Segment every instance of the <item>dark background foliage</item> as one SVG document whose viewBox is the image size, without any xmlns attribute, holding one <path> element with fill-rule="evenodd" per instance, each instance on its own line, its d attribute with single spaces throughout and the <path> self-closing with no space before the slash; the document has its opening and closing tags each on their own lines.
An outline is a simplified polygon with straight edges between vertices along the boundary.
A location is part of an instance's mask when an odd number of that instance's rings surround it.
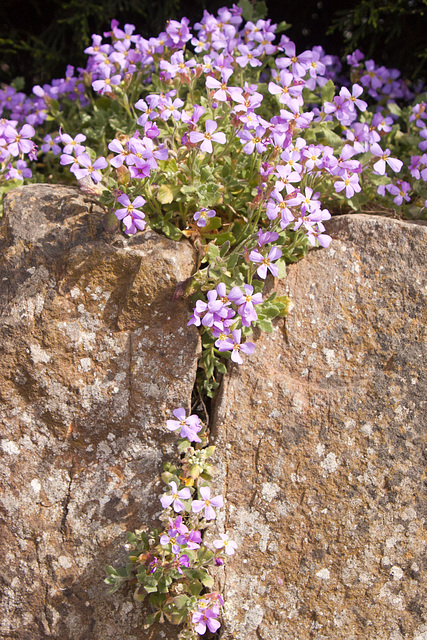
<svg viewBox="0 0 427 640">
<path fill-rule="evenodd" d="M 192 24 L 200 19 L 205 8 L 213 13 L 221 6 L 231 6 L 231 0 L 163 0 L 159 2 L 150 0 L 30 0 L 2 0 L 0 8 L 0 81 L 10 83 L 17 75 L 25 78 L 27 91 L 33 84 L 47 82 L 64 74 L 66 65 L 85 66 L 86 56 L 81 52 L 89 44 L 91 34 L 108 30 L 112 18 L 136 24 L 139 33 L 147 37 L 157 35 L 164 27 L 167 19 L 187 16 Z M 379 64 L 399 68 L 406 78 L 427 78 L 427 60 L 426 31 L 427 23 L 427 0 L 308 0 L 297 2 L 293 0 L 267 0 L 268 16 L 275 22 L 285 21 L 293 25 L 287 33 L 296 43 L 299 51 L 320 43 L 326 52 L 343 56 L 357 47 Z"/>
</svg>

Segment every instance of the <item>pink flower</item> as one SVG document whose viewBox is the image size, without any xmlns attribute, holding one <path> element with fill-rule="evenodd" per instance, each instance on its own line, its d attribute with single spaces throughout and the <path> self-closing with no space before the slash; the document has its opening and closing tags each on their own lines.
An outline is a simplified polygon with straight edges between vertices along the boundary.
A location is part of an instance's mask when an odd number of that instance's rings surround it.
<svg viewBox="0 0 427 640">
<path fill-rule="evenodd" d="M 217 631 L 221 625 L 217 619 L 218 613 L 210 609 L 205 609 L 202 611 L 194 612 L 192 616 L 192 623 L 195 624 L 195 630 L 199 635 L 203 635 L 206 631 L 207 627 L 213 634 Z"/>
<path fill-rule="evenodd" d="M 197 434 L 201 429 L 202 425 L 197 415 L 191 415 L 187 417 L 184 408 L 181 407 L 173 411 L 173 414 L 178 420 L 167 420 L 166 426 L 168 430 L 173 431 L 180 429 L 180 435 L 182 438 L 186 438 L 191 442 L 201 442 L 201 441 Z"/>
<path fill-rule="evenodd" d="M 193 513 L 198 513 L 204 510 L 204 516 L 206 520 L 211 520 L 216 518 L 216 514 L 213 507 L 218 508 L 223 507 L 223 497 L 220 495 L 211 498 L 210 492 L 210 488 L 206 486 L 199 488 L 199 492 L 203 499 L 204 500 L 193 500 L 191 505 Z"/>
<path fill-rule="evenodd" d="M 137 230 L 143 230 L 146 225 L 144 212 L 137 208 L 145 205 L 145 199 L 141 196 L 137 196 L 131 204 L 128 194 L 122 194 L 116 201 L 125 206 L 118 209 L 114 212 L 117 218 L 122 221 L 125 226 L 127 234 L 131 235 L 135 234 Z"/>
<path fill-rule="evenodd" d="M 242 364 L 243 361 L 240 355 L 240 351 L 250 356 L 254 352 L 255 348 L 254 343 L 250 342 L 246 342 L 241 345 L 241 329 L 237 329 L 232 332 L 232 338 L 227 337 L 221 341 L 218 347 L 220 352 L 227 351 L 231 351 L 231 360 L 238 364 Z"/>
<path fill-rule="evenodd" d="M 267 269 L 271 272 L 274 277 L 278 277 L 278 267 L 272 263 L 278 259 L 282 256 L 282 251 L 277 247 L 272 247 L 269 252 L 268 256 L 264 257 L 258 250 L 252 250 L 249 255 L 249 260 L 256 263 L 260 263 L 260 265 L 256 271 L 260 278 L 265 279 L 267 275 Z"/>
<path fill-rule="evenodd" d="M 213 151 L 212 141 L 217 142 L 221 144 L 225 144 L 226 140 L 225 134 L 221 132 L 214 133 L 217 128 L 217 123 L 213 120 L 207 118 L 205 125 L 206 132 L 204 134 L 200 132 L 194 131 L 190 132 L 189 136 L 190 138 L 190 142 L 194 144 L 201 142 L 200 150 L 207 153 L 212 153 Z"/>
<path fill-rule="evenodd" d="M 177 489 L 177 484 L 172 480 L 169 484 L 172 490 L 172 494 L 166 494 L 160 498 L 161 502 L 164 509 L 171 505 L 172 505 L 175 512 L 184 511 L 185 507 L 182 501 L 190 498 L 191 494 L 190 489 L 186 487 L 179 491 Z"/>
<path fill-rule="evenodd" d="M 390 150 L 386 149 L 384 152 L 381 148 L 376 142 L 370 148 L 371 153 L 375 156 L 377 156 L 380 158 L 373 166 L 374 170 L 381 175 L 385 175 L 386 171 L 386 162 L 394 172 L 399 172 L 403 166 L 403 162 L 398 159 L 390 157 Z"/>
<path fill-rule="evenodd" d="M 229 539 L 228 535 L 224 534 L 220 534 L 221 540 L 217 540 L 213 541 L 213 545 L 216 549 L 220 549 L 224 548 L 226 554 L 230 556 L 234 554 L 237 547 L 237 543 Z"/>
</svg>

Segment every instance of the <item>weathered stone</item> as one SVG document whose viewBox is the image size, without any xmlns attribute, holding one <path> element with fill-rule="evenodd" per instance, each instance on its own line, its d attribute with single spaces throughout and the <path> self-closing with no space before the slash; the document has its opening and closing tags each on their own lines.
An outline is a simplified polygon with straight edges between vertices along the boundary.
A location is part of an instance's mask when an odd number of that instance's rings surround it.
<svg viewBox="0 0 427 640">
<path fill-rule="evenodd" d="M 330 248 L 313 251 L 303 261 L 290 267 L 288 277 L 278 290 L 289 295 L 296 306 L 285 322 L 279 322 L 272 334 L 258 337 L 255 353 L 240 367 L 234 365 L 224 383 L 214 422 L 218 457 L 227 504 L 222 524 L 239 544 L 239 551 L 223 575 L 228 612 L 223 640 L 410 640 L 427 638 L 426 555 L 427 494 L 425 405 L 427 394 L 425 372 L 425 326 L 427 282 L 425 263 L 427 228 L 380 217 L 353 215 L 332 219 L 329 230 L 334 239 Z"/>
<path fill-rule="evenodd" d="M 173 630 L 144 632 L 140 605 L 133 605 L 131 593 L 108 596 L 104 579 L 104 564 L 116 564 L 123 556 L 124 532 L 151 521 L 159 512 L 159 475 L 163 460 L 175 453 L 174 436 L 165 432 L 164 422 L 174 407 L 189 406 L 200 348 L 197 330 L 186 326 L 189 311 L 183 302 L 171 302 L 176 283 L 188 277 L 195 265 L 194 254 L 188 242 L 175 243 L 150 231 L 128 239 L 103 233 L 103 209 L 75 189 L 43 185 L 18 188 L 7 196 L 2 226 L 0 270 L 1 348 L 0 468 L 3 490 L 0 501 L 2 511 L 0 548 L 3 592 L 0 608 L 0 638 L 15 640 L 37 640 L 50 637 L 65 640 L 136 640 L 177 636 Z"/>
</svg>

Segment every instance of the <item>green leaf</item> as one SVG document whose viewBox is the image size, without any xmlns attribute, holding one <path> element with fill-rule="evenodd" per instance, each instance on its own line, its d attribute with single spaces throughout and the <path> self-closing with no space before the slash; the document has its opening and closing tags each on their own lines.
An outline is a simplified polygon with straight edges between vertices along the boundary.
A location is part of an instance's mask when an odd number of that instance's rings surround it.
<svg viewBox="0 0 427 640">
<path fill-rule="evenodd" d="M 216 258 L 220 257 L 220 248 L 215 242 L 211 242 L 207 245 L 207 249 L 206 254 L 212 261 Z"/>
<path fill-rule="evenodd" d="M 156 612 L 151 614 L 149 614 L 146 618 L 146 622 L 144 625 L 144 629 L 147 629 L 156 622 L 160 620 L 161 614 L 160 610 Z"/>
<path fill-rule="evenodd" d="M 220 374 L 226 374 L 227 373 L 227 369 L 224 363 L 217 361 L 216 366 L 216 368 Z"/>
<path fill-rule="evenodd" d="M 336 133 L 326 126 L 322 126 L 316 138 L 320 140 L 324 140 L 328 145 L 333 147 L 334 149 L 339 147 L 343 145 L 343 141 L 341 137 Z"/>
<path fill-rule="evenodd" d="M 256 21 L 259 19 L 264 19 L 267 15 L 268 11 L 266 3 L 262 0 L 263 1 L 259 1 L 255 2 L 255 4 L 253 8 L 253 20 Z"/>
<path fill-rule="evenodd" d="M 220 217 L 216 216 L 214 217 L 209 219 L 209 221 L 206 227 L 207 230 L 214 230 L 220 228 L 222 224 L 222 221 Z"/>
<path fill-rule="evenodd" d="M 276 302 L 281 304 L 282 306 L 283 304 L 280 314 L 282 317 L 286 317 L 286 316 L 292 309 L 294 305 L 290 297 L 283 295 L 285 296 L 277 296 L 276 301 Z"/>
<path fill-rule="evenodd" d="M 225 243 L 229 242 L 231 243 L 235 242 L 235 238 L 231 232 L 224 232 L 215 236 L 215 239 L 218 245 L 221 246 Z M 226 255 L 222 253 L 221 253 L 221 255 Z"/>
<path fill-rule="evenodd" d="M 192 194 L 196 194 L 197 193 L 199 188 L 200 188 L 200 185 L 194 186 L 185 185 L 180 188 L 180 192 L 186 195 Z"/>
<path fill-rule="evenodd" d="M 165 220 L 162 223 L 163 232 L 164 232 L 166 236 L 173 240 L 178 241 L 182 238 L 182 231 L 169 221 Z"/>
<path fill-rule="evenodd" d="M 203 546 L 198 549 L 197 554 L 197 558 L 199 563 L 202 564 L 206 562 L 209 562 L 214 556 L 213 552 L 208 549 L 207 547 Z"/>
<path fill-rule="evenodd" d="M 180 439 L 178 442 L 177 449 L 178 447 L 178 451 L 180 454 L 185 452 L 191 445 L 190 441 L 187 439 Z"/>
<path fill-rule="evenodd" d="M 137 545 L 139 541 L 139 538 L 132 532 L 127 532 L 126 536 L 127 540 L 127 542 L 133 545 Z"/>
<path fill-rule="evenodd" d="M 198 596 L 203 588 L 203 586 L 201 582 L 197 580 L 195 580 L 190 582 L 190 591 L 192 595 Z"/>
<path fill-rule="evenodd" d="M 278 268 L 278 278 L 280 279 L 284 279 L 286 276 L 286 262 L 283 260 L 278 260 L 277 262 L 276 260 L 276 265 Z"/>
<path fill-rule="evenodd" d="M 390 112 L 394 115 L 398 117 L 401 117 L 403 114 L 402 110 L 395 102 L 391 102 L 391 101 L 387 103 L 387 107 Z"/>
<path fill-rule="evenodd" d="M 167 596 L 163 594 L 159 593 L 152 593 L 149 597 L 149 602 L 154 606 L 160 609 L 163 605 L 166 600 Z"/>
<path fill-rule="evenodd" d="M 268 319 L 258 319 L 257 323 L 256 323 L 259 328 L 263 331 L 267 333 L 272 333 L 273 329 L 271 321 Z"/>
<path fill-rule="evenodd" d="M 144 600 L 147 596 L 147 594 L 144 588 L 140 586 L 138 586 L 134 592 L 134 600 L 138 602 L 143 602 Z"/>
<path fill-rule="evenodd" d="M 328 80 L 328 82 L 322 87 L 321 92 L 322 102 L 330 102 L 333 100 L 335 93 L 335 85 L 333 81 L 332 80 Z"/>
<path fill-rule="evenodd" d="M 158 201 L 162 204 L 169 204 L 173 202 L 176 196 L 180 189 L 171 185 L 164 184 L 160 186 L 158 191 L 157 196 Z"/>
<path fill-rule="evenodd" d="M 211 589 L 214 585 L 214 581 L 212 577 L 208 573 L 204 573 L 204 575 L 200 577 L 200 579 L 205 588 Z"/>
<path fill-rule="evenodd" d="M 243 19 L 247 22 L 252 21 L 253 15 L 253 6 L 249 0 L 239 0 L 238 6 L 242 9 L 242 15 Z"/>
<path fill-rule="evenodd" d="M 288 23 L 285 21 L 281 21 L 277 26 L 275 32 L 277 34 L 282 33 L 290 29 L 292 25 Z"/>
<path fill-rule="evenodd" d="M 157 590 L 158 592 L 163 594 L 168 593 L 169 589 L 168 588 L 172 581 L 172 579 L 166 576 L 163 576 L 159 581 L 157 586 Z"/>
<path fill-rule="evenodd" d="M 220 256 L 223 257 L 224 257 L 229 250 L 230 248 L 230 241 L 228 240 L 220 244 Z"/>
<path fill-rule="evenodd" d="M 179 609 L 183 609 L 183 608 L 187 607 L 188 604 L 190 600 L 189 596 L 183 594 L 174 598 L 173 601 L 174 605 Z M 198 593 L 195 593 L 191 595 L 198 595 Z"/>
<path fill-rule="evenodd" d="M 139 574 L 138 573 L 138 578 L 142 582 L 145 589 L 147 593 L 152 593 L 157 592 L 158 588 L 158 583 L 154 576 L 150 576 Z"/>
</svg>

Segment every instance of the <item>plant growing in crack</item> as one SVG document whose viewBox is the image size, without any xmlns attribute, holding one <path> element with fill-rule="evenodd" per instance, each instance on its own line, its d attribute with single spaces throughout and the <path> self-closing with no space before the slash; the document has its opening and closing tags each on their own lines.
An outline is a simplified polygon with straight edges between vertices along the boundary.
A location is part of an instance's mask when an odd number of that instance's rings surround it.
<svg viewBox="0 0 427 640">
<path fill-rule="evenodd" d="M 209 446 L 206 430 L 197 415 L 187 416 L 183 407 L 173 411 L 175 420 L 168 420 L 166 426 L 169 431 L 179 431 L 178 450 L 181 456 L 179 464 L 165 463 L 162 478 L 166 486 L 160 501 L 164 510 L 159 518 L 163 525 L 163 529 L 141 529 L 127 535 L 127 561 L 124 567 L 118 569 L 108 566 L 106 583 L 112 586 L 111 593 L 115 592 L 124 582 L 134 586 L 134 599 L 139 602 L 146 600 L 156 610 L 146 618 L 146 629 L 155 622 L 162 622 L 165 618 L 172 623 L 185 625 L 179 635 L 181 640 L 195 640 L 207 630 L 214 633 L 221 627 L 219 619 L 224 599 L 218 591 L 211 591 L 215 581 L 211 574 L 215 567 L 222 566 L 229 556 L 233 555 L 238 545 L 224 533 L 210 545 L 202 538 L 202 532 L 209 528 L 216 518 L 216 510 L 223 506 L 223 497 L 211 495 L 210 483 L 212 476 L 211 458 L 216 447 Z"/>
<path fill-rule="evenodd" d="M 348 79 L 343 79 L 341 62 L 318 47 L 300 54 L 285 33 L 287 24 L 274 25 L 262 14 L 262 8 L 243 0 L 240 6 L 219 9 L 217 18 L 207 12 L 191 31 L 188 19 L 170 20 L 160 36 L 147 39 L 135 33 L 134 25 L 112 22 L 109 34 L 93 35 L 86 69 L 67 68 L 66 78 L 33 88 L 33 97 L 25 96 L 17 85 L 0 90 L 0 194 L 25 181 L 77 181 L 83 191 L 99 198 L 108 208 L 106 230 L 133 235 L 152 227 L 174 240 L 189 239 L 197 253 L 197 267 L 192 277 L 176 286 L 175 298 L 191 299 L 193 310 L 188 322 L 200 330 L 203 350 L 197 376 L 197 390 L 201 408 L 216 392 L 229 361 L 239 366 L 255 352 L 254 329 L 271 333 L 274 319 L 286 316 L 292 301 L 265 288 L 266 277 L 284 278 L 287 265 L 302 258 L 312 246 L 327 248 L 331 241 L 324 225 L 334 212 L 376 210 L 406 218 L 425 217 L 427 209 L 427 102 L 423 87 L 412 93 L 397 71 L 378 66 L 358 51 L 347 57 Z M 234 553 L 235 545 L 224 533 L 209 546 L 201 534 L 212 525 L 223 498 L 210 494 L 212 446 L 198 415 L 186 416 L 183 408 L 178 408 L 166 428 L 180 431 L 178 447 L 180 463 L 165 465 L 162 528 L 128 534 L 128 561 L 122 569 L 109 568 L 107 581 L 115 591 L 123 582 L 133 585 L 136 600 L 148 600 L 155 610 L 146 623 L 166 618 L 175 623 L 187 623 L 180 637 L 189 640 L 218 629 L 223 596 L 210 590 L 215 583 L 210 572 Z M 65 501 L 63 526 L 68 515 Z"/>
</svg>

